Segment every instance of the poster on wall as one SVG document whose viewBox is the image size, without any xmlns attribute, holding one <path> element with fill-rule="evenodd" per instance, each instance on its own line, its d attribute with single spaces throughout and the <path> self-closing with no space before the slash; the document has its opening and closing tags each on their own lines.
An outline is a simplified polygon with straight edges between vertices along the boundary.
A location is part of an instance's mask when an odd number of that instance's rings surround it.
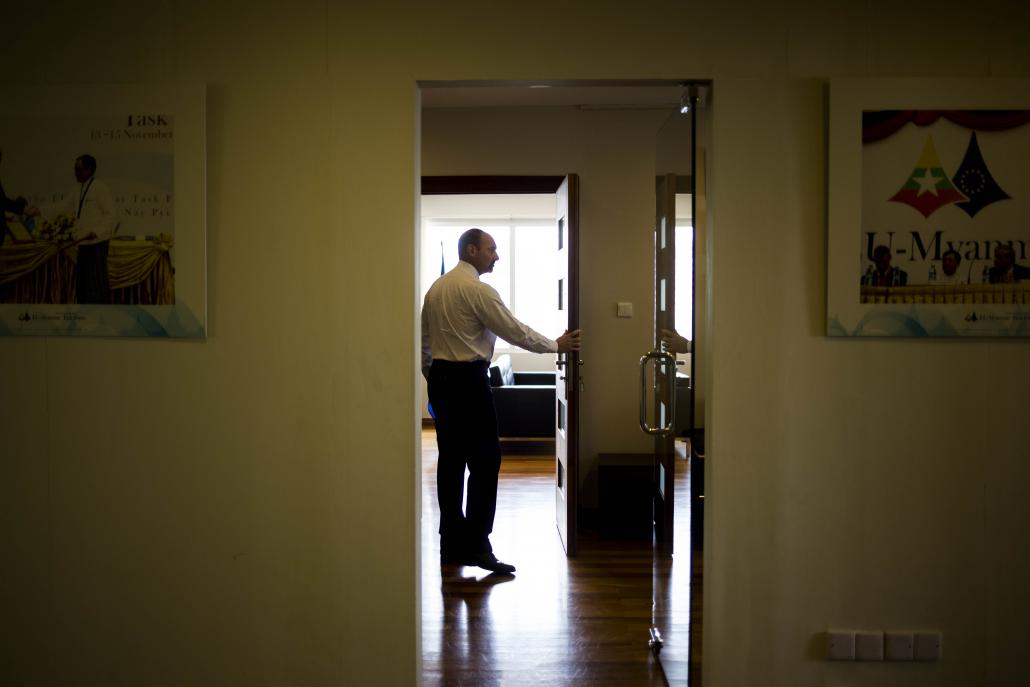
<svg viewBox="0 0 1030 687">
<path fill-rule="evenodd" d="M 206 337 L 206 284 L 204 90 L 203 85 L 133 86 L 77 85 L 18 89 L 17 97 L 8 97 L 0 107 L 0 287 L 0 335 L 57 336 Z"/>
<path fill-rule="evenodd" d="M 1030 81 L 1011 79 L 960 80 L 891 79 L 846 79 L 831 82 L 827 330 L 829 336 L 920 337 L 1030 337 Z"/>
</svg>

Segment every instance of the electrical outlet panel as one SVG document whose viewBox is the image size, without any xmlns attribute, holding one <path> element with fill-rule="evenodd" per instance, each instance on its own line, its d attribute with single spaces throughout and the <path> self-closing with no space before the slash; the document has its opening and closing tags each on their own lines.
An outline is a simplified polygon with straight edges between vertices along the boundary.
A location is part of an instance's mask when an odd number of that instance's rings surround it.
<svg viewBox="0 0 1030 687">
<path fill-rule="evenodd" d="M 855 654 L 856 660 L 863 661 L 883 661 L 884 637 L 883 631 L 860 631 L 855 633 Z"/>
<path fill-rule="evenodd" d="M 885 633 L 884 644 L 884 654 L 887 661 L 912 661 L 914 653 L 914 634 L 911 632 L 899 632 L 889 631 Z"/>
<path fill-rule="evenodd" d="M 914 660 L 921 661 L 933 661 L 940 660 L 942 651 L 942 634 L 939 632 L 915 632 L 913 639 L 913 654 Z"/>
<path fill-rule="evenodd" d="M 835 661 L 937 661 L 941 659 L 942 651 L 942 633 L 938 631 L 922 631 L 900 630 L 881 631 L 863 630 L 846 630 L 834 629 L 826 632 L 827 646 L 827 659 Z"/>
</svg>

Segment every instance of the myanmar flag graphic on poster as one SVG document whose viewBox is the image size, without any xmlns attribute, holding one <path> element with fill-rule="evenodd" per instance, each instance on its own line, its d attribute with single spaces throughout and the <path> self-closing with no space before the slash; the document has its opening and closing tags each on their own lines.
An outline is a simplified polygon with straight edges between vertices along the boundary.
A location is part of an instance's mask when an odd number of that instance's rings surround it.
<svg viewBox="0 0 1030 687">
<path fill-rule="evenodd" d="M 967 198 L 955 188 L 941 164 L 931 135 L 928 135 L 922 152 L 907 180 L 900 189 L 889 200 L 909 205 L 927 218 L 940 208 L 951 203 L 968 200 Z"/>
</svg>

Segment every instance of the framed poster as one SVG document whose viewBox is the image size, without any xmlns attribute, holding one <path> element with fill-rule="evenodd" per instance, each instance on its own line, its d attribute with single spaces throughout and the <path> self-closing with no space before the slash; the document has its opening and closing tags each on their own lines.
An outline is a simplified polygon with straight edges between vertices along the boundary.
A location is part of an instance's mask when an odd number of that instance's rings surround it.
<svg viewBox="0 0 1030 687">
<path fill-rule="evenodd" d="M 0 106 L 0 283 L 0 335 L 206 337 L 205 91 L 203 85 L 75 85 L 20 88 Z"/>
<path fill-rule="evenodd" d="M 827 334 L 831 336 L 924 337 L 1030 336 L 1030 79 L 843 79 L 831 81 L 830 94 L 827 289 Z"/>
</svg>

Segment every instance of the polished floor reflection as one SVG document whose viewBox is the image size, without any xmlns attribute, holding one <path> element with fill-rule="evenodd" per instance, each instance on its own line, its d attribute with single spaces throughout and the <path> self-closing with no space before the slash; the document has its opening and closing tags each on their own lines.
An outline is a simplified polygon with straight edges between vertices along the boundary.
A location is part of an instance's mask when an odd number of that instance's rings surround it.
<svg viewBox="0 0 1030 687">
<path fill-rule="evenodd" d="M 656 570 L 649 542 L 608 542 L 585 533 L 581 538 L 581 554 L 574 560 L 566 560 L 554 526 L 553 458 L 504 456 L 493 542 L 497 557 L 518 567 L 514 576 L 490 575 L 477 568 L 439 565 L 435 481 L 436 443 L 433 431 L 423 431 L 422 612 L 423 684 L 431 686 L 607 685 L 641 687 L 666 684 L 660 665 L 648 649 L 648 632 L 652 619 L 652 581 Z M 672 568 L 657 570 L 667 585 Z"/>
<path fill-rule="evenodd" d="M 676 468 L 675 541 L 675 554 L 668 556 L 656 551 L 654 559 L 654 603 L 655 625 L 662 628 L 664 645 L 661 655 L 662 669 L 670 687 L 701 684 L 701 608 L 702 552 L 691 547 L 690 472 L 687 457 L 690 453 L 689 443 L 677 441 L 675 447 L 677 454 Z"/>
</svg>

